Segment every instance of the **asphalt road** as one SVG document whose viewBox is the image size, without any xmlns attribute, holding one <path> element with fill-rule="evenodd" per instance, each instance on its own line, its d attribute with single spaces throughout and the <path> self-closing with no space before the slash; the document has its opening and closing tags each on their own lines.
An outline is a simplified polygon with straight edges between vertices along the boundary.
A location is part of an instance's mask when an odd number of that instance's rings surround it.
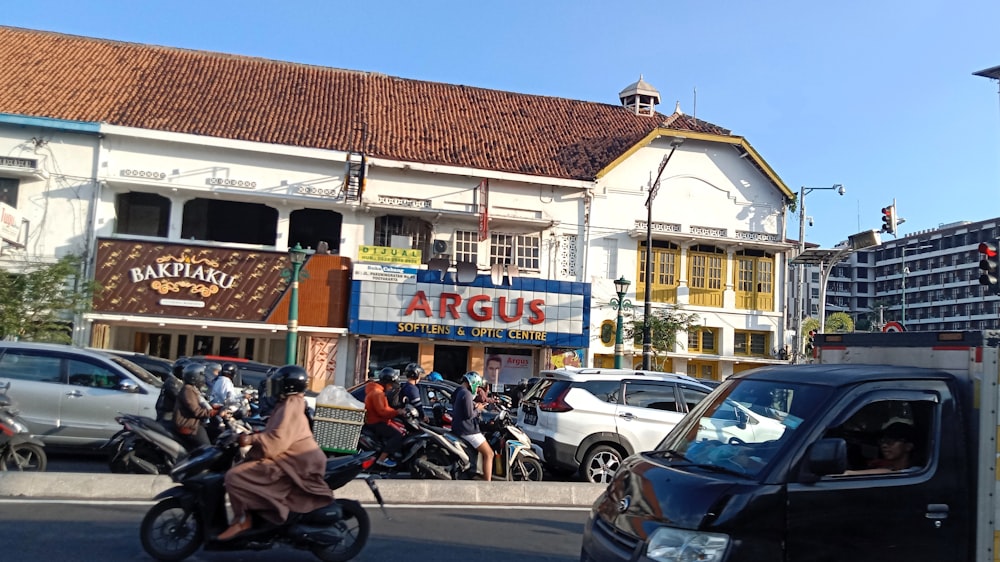
<svg viewBox="0 0 1000 562">
<path fill-rule="evenodd" d="M 369 543 L 356 561 L 370 562 L 401 559 L 443 562 L 496 562 L 514 560 L 521 562 L 568 562 L 578 560 L 583 526 L 589 509 L 460 508 L 415 507 L 390 507 L 388 521 L 377 508 L 367 508 L 374 528 Z M 37 500 L 0 500 L 0 553 L 14 553 L 19 562 L 62 560 L 150 560 L 140 545 L 138 531 L 141 520 L 151 503 L 46 502 Z M 316 560 L 311 554 L 282 546 L 275 550 L 259 552 L 210 553 L 198 552 L 188 560 Z"/>
</svg>

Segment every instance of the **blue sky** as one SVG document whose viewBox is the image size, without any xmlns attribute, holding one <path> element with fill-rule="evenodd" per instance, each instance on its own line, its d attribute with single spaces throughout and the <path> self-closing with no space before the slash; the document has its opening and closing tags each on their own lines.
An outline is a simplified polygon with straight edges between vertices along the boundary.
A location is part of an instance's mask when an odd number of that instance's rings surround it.
<svg viewBox="0 0 1000 562">
<path fill-rule="evenodd" d="M 897 0 L 822 2 L 774 1 L 618 2 L 545 0 L 493 2 L 424 0 L 361 2 L 287 0 L 279 3 L 250 0 L 167 1 L 39 0 L 21 9 L 8 9 L 0 19 L 1 24 L 128 41 L 241 54 L 434 81 L 616 104 L 618 91 L 642 75 L 662 93 L 661 112 L 670 113 L 676 100 L 691 114 L 697 89 L 697 115 L 747 138 L 792 189 L 844 184 L 846 196 L 819 190 L 807 196 L 807 210 L 816 225 L 807 229 L 807 239 L 827 247 L 860 230 L 880 227 L 880 209 L 896 198 L 904 234 L 960 220 L 979 220 L 1000 216 L 1000 105 L 997 83 L 971 73 L 1000 64 L 1000 1 Z M 790 221 L 789 235 L 798 238 L 798 219 Z"/>
</svg>

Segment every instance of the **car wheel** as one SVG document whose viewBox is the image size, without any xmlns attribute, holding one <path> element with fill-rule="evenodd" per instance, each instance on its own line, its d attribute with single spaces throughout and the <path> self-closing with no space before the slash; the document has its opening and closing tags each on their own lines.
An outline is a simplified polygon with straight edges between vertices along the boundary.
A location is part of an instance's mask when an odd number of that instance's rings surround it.
<svg viewBox="0 0 1000 562">
<path fill-rule="evenodd" d="M 596 445 L 587 454 L 581 467 L 581 473 L 585 480 L 589 482 L 608 485 L 620 466 L 624 456 L 617 448 L 609 445 Z"/>
</svg>

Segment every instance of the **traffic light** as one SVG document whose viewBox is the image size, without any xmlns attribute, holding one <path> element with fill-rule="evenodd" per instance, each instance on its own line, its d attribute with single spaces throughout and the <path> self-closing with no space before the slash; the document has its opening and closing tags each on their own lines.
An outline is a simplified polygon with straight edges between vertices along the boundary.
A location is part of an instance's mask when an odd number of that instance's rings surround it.
<svg viewBox="0 0 1000 562">
<path fill-rule="evenodd" d="M 895 203 L 881 209 L 882 215 L 882 225 L 881 232 L 889 233 L 895 236 L 896 234 L 897 218 Z"/>
<path fill-rule="evenodd" d="M 998 247 L 1000 247 L 1000 241 L 995 241 L 991 243 L 983 242 L 979 244 L 978 249 L 981 254 L 979 284 L 987 287 L 988 292 L 994 294 L 1000 294 L 1000 279 L 998 279 Z"/>
</svg>

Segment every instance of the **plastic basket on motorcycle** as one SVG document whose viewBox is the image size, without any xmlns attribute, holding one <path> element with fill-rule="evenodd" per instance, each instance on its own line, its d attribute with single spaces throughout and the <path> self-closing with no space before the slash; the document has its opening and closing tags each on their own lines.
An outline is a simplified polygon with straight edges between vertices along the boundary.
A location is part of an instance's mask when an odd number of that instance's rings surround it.
<svg viewBox="0 0 1000 562">
<path fill-rule="evenodd" d="M 357 445 L 365 418 L 365 409 L 354 409 L 331 405 L 317 404 L 314 417 L 314 433 L 316 441 L 324 451 L 342 453 L 353 454 L 357 452 Z"/>
</svg>

